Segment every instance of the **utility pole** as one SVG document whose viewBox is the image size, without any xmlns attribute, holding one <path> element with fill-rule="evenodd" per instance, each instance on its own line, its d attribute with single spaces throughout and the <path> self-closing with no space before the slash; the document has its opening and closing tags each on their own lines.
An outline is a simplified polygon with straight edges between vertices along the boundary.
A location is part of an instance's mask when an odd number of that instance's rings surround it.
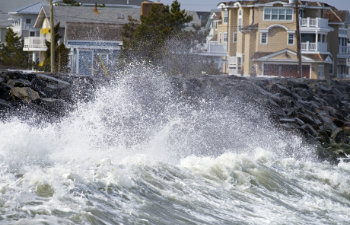
<svg viewBox="0 0 350 225">
<path fill-rule="evenodd" d="M 53 4 L 53 0 L 50 0 L 50 31 L 51 37 L 50 54 L 50 59 L 51 69 L 51 73 L 55 73 L 55 38 L 54 25 L 54 21 Z"/>
<path fill-rule="evenodd" d="M 301 38 L 300 29 L 299 12 L 299 0 L 296 0 L 295 3 L 296 21 L 296 31 L 297 49 L 298 67 L 298 73 L 300 78 L 302 78 L 302 63 L 301 46 Z"/>
</svg>

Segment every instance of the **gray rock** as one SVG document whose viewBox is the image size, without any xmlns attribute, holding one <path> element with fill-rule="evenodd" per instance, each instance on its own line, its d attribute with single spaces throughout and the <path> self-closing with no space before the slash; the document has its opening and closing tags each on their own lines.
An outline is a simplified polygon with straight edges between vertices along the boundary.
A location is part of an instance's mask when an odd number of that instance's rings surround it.
<svg viewBox="0 0 350 225">
<path fill-rule="evenodd" d="M 12 87 L 27 87 L 31 86 L 31 82 L 27 80 L 23 79 L 9 79 L 7 82 L 8 85 Z"/>
<path fill-rule="evenodd" d="M 11 96 L 12 96 L 19 99 L 23 100 L 28 103 L 29 103 L 36 100 L 40 98 L 39 93 L 35 91 L 32 89 L 28 87 L 13 87 L 10 92 Z"/>
</svg>

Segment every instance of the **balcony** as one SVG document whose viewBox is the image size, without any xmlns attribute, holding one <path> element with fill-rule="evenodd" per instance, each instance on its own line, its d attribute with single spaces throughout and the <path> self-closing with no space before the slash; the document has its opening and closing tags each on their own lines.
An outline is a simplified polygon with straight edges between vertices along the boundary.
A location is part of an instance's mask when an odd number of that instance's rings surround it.
<svg viewBox="0 0 350 225">
<path fill-rule="evenodd" d="M 220 44 L 214 41 L 215 42 L 209 42 L 208 46 L 207 47 L 207 54 L 221 56 L 227 56 L 227 48 L 226 43 L 224 44 Z"/>
<path fill-rule="evenodd" d="M 46 45 L 45 44 L 45 39 L 42 37 L 25 37 L 24 40 L 24 46 L 23 50 L 26 51 L 46 51 L 47 49 Z"/>
<path fill-rule="evenodd" d="M 21 28 L 20 24 L 13 24 L 11 28 L 12 28 L 13 31 L 19 35 L 21 35 Z"/>
<path fill-rule="evenodd" d="M 315 31 L 329 32 L 334 30 L 333 28 L 329 27 L 328 23 L 328 19 L 318 18 L 311 18 L 307 17 L 309 18 L 300 18 L 300 31 L 303 32 L 317 32 Z"/>
<path fill-rule="evenodd" d="M 348 35 L 348 30 L 343 28 L 340 28 L 338 34 L 340 36 L 347 37 Z"/>
<path fill-rule="evenodd" d="M 309 18 L 301 18 L 301 28 L 307 27 L 308 28 L 328 28 L 328 19 L 318 18 L 311 18 L 307 17 Z"/>
<path fill-rule="evenodd" d="M 350 57 L 350 46 L 339 46 L 338 57 L 346 57 L 346 58 Z"/>
<path fill-rule="evenodd" d="M 320 43 L 306 42 L 302 42 L 301 45 L 301 51 L 304 53 L 308 53 L 323 52 L 327 52 L 327 43 L 323 43 L 319 42 Z"/>
</svg>

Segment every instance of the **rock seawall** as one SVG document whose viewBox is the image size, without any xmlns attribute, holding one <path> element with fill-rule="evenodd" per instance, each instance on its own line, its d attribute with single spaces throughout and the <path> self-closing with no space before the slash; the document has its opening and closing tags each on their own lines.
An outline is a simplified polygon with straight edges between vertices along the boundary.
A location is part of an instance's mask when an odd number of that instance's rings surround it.
<svg viewBox="0 0 350 225">
<path fill-rule="evenodd" d="M 301 134 L 307 142 L 317 145 L 320 158 L 335 162 L 337 157 L 345 157 L 350 154 L 350 81 L 332 81 L 328 83 L 321 80 L 289 79 L 252 79 L 230 76 L 199 76 L 197 77 L 171 77 L 170 79 L 178 94 L 185 96 L 205 98 L 217 98 L 239 99 L 243 103 L 252 105 L 267 110 L 270 118 L 276 126 L 293 133 Z M 53 77 L 45 74 L 29 74 L 18 72 L 2 71 L 0 75 L 0 114 L 3 118 L 7 114 L 25 114 L 25 109 L 29 108 L 41 114 L 56 118 L 64 115 L 74 104 L 77 99 L 84 99 L 89 100 L 93 94 L 95 85 L 107 80 L 103 78 L 96 78 L 62 75 Z"/>
</svg>

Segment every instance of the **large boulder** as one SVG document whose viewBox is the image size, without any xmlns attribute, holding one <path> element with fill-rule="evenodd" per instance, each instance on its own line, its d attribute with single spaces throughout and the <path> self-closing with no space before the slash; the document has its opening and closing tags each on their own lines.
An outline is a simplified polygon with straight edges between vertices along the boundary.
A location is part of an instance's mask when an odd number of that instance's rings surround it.
<svg viewBox="0 0 350 225">
<path fill-rule="evenodd" d="M 15 98 L 23 100 L 28 103 L 29 103 L 36 100 L 40 98 L 39 93 L 35 91 L 29 87 L 15 87 L 11 89 L 10 94 Z"/>
</svg>

